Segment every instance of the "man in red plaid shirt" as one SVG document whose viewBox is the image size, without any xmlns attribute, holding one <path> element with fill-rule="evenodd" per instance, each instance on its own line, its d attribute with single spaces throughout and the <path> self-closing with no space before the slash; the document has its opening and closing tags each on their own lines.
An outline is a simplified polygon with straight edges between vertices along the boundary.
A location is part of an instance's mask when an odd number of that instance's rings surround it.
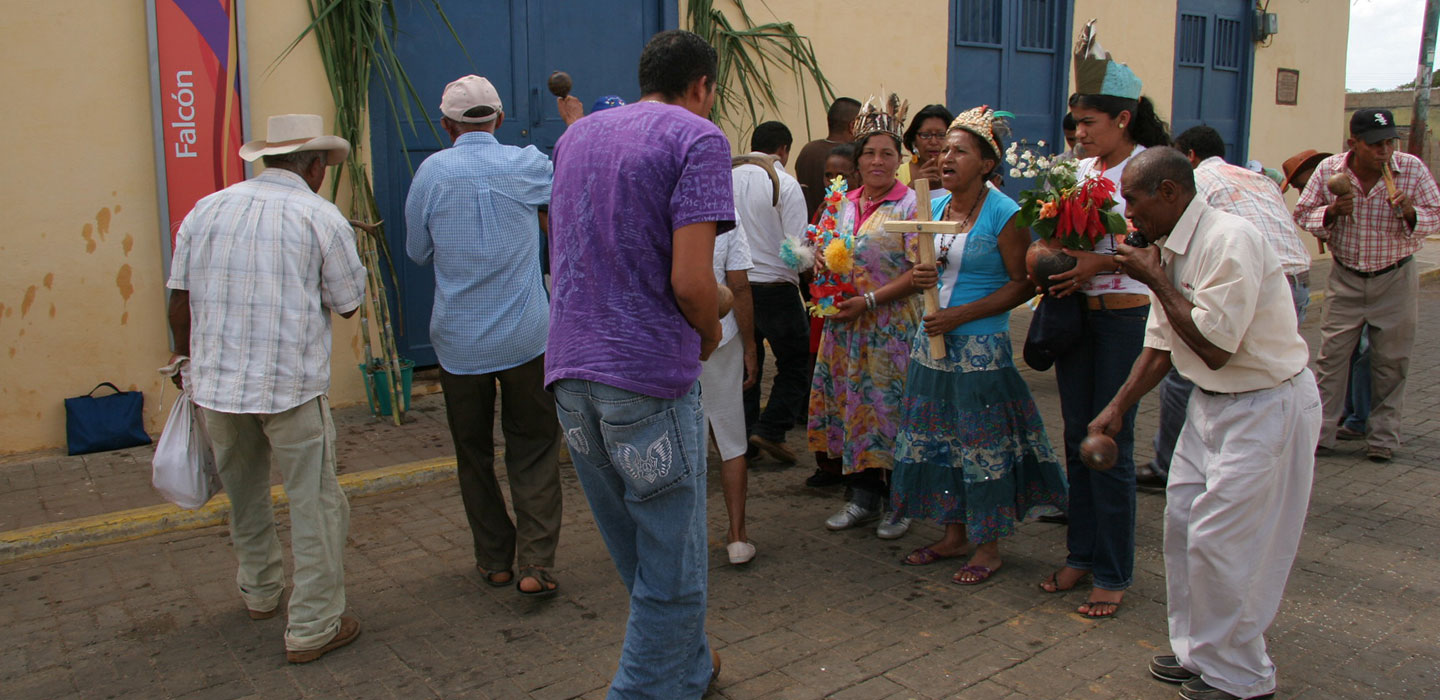
<svg viewBox="0 0 1440 700">
<path fill-rule="evenodd" d="M 1368 457 L 1377 462 L 1389 461 L 1400 444 L 1400 417 L 1418 313 L 1418 272 L 1411 260 L 1428 234 L 1440 232 L 1440 190 L 1421 159 L 1395 150 L 1398 136 L 1390 110 L 1361 109 L 1351 116 L 1349 150 L 1320 161 L 1304 190 L 1295 211 L 1295 222 L 1329 244 L 1334 259 L 1328 282 L 1328 301 L 1322 319 L 1322 340 L 1317 362 L 1319 387 L 1323 405 L 1323 423 L 1317 453 L 1333 451 L 1344 399 L 1350 358 L 1363 328 L 1368 326 L 1371 346 L 1372 411 L 1367 431 Z M 1338 196 L 1329 191 L 1328 180 L 1343 173 L 1350 191 Z"/>
</svg>

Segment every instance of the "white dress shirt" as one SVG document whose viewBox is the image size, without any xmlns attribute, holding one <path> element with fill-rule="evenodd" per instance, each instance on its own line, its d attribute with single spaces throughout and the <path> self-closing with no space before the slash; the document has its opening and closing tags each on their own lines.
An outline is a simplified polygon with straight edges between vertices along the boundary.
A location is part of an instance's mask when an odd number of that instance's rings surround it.
<svg viewBox="0 0 1440 700">
<path fill-rule="evenodd" d="M 802 236 L 808 222 L 804 195 L 798 181 L 776 161 L 775 169 L 780 182 L 779 204 L 774 204 L 774 186 L 769 176 L 761 166 L 749 164 L 732 169 L 733 190 L 738 219 L 744 222 L 754 266 L 747 275 L 751 283 L 787 282 L 798 286 L 799 274 L 780 260 L 779 251 L 786 236 Z M 767 153 L 753 152 L 748 155 L 766 157 Z"/>
<path fill-rule="evenodd" d="M 1214 371 L 1175 333 L 1158 299 L 1152 299 L 1144 346 L 1169 351 L 1176 371 L 1202 389 L 1213 392 L 1236 393 L 1270 389 L 1291 378 L 1305 368 L 1309 360 L 1308 346 L 1299 334 L 1290 288 L 1281 270 L 1276 254 L 1253 223 L 1211 207 L 1197 194 L 1164 242 L 1161 254 L 1168 280 L 1195 307 L 1190 314 L 1196 327 L 1209 342 L 1232 355 L 1225 365 Z"/>
</svg>

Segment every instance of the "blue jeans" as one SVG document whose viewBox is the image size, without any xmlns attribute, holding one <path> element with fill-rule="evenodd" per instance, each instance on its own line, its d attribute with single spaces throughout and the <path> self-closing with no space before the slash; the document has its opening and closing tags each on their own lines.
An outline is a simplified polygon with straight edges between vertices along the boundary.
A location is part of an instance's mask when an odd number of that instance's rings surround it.
<svg viewBox="0 0 1440 700">
<path fill-rule="evenodd" d="M 1347 394 L 1345 399 L 1342 423 L 1347 428 L 1363 433 L 1367 432 L 1367 425 L 1371 407 L 1371 381 L 1369 332 L 1367 326 L 1362 329 L 1359 342 L 1351 358 L 1350 375 Z"/>
<path fill-rule="evenodd" d="M 553 384 L 557 413 L 578 475 L 599 530 L 630 596 L 630 613 L 620 661 L 607 698 L 618 699 L 674 700 L 700 698 L 706 690 L 713 667 L 704 628 L 707 596 L 706 480 L 705 427 L 698 382 L 681 399 L 660 399 L 589 381 L 566 379 Z"/>
<path fill-rule="evenodd" d="M 1088 425 L 1111 400 L 1123 384 L 1141 350 L 1149 307 L 1127 309 L 1086 311 L 1086 332 L 1071 352 L 1056 359 L 1055 367 L 1063 417 L 1067 477 L 1070 485 L 1067 566 L 1092 572 L 1095 587 L 1107 590 L 1124 590 L 1132 584 L 1135 542 L 1136 485 L 1133 453 L 1135 406 L 1125 414 L 1122 430 L 1115 437 L 1119 455 L 1112 469 L 1098 472 L 1085 466 L 1080 457 L 1079 444 L 1087 435 Z"/>
</svg>

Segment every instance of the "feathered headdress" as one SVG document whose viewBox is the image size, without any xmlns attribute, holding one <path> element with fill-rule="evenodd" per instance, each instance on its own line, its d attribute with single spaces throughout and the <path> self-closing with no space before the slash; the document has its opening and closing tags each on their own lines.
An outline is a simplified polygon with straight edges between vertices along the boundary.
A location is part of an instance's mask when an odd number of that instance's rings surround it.
<svg viewBox="0 0 1440 700">
<path fill-rule="evenodd" d="M 903 131 L 908 109 L 908 101 L 903 101 L 892 91 L 883 107 L 873 94 L 861 108 L 853 124 L 853 132 L 857 140 L 862 141 L 869 136 L 879 133 L 887 133 L 903 141 Z"/>
<path fill-rule="evenodd" d="M 1011 113 L 993 110 L 987 105 L 981 105 L 960 114 L 949 125 L 948 130 L 960 129 L 973 134 L 990 147 L 992 157 L 998 160 L 1003 156 L 997 139 L 1009 136 L 1009 127 L 1005 120 L 1014 117 Z"/>
<path fill-rule="evenodd" d="M 1084 27 L 1077 40 L 1074 51 L 1074 59 L 1076 83 L 1076 93 L 1084 95 L 1106 95 L 1135 100 L 1141 98 L 1142 82 L 1126 64 L 1113 60 L 1108 52 L 1099 43 L 1095 26 L 1097 19 L 1091 19 Z"/>
</svg>

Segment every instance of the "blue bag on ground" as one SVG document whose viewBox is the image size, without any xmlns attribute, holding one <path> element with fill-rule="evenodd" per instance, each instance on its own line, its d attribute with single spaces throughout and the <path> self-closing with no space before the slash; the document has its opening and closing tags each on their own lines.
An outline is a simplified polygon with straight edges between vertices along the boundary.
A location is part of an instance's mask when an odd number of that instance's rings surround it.
<svg viewBox="0 0 1440 700">
<path fill-rule="evenodd" d="M 68 455 L 78 455 L 150 444 L 152 440 L 143 427 L 143 393 L 138 391 L 121 391 L 113 383 L 103 382 L 86 395 L 65 399 L 67 443 Z M 117 393 L 97 397 L 93 394 L 103 387 L 108 387 Z"/>
</svg>

